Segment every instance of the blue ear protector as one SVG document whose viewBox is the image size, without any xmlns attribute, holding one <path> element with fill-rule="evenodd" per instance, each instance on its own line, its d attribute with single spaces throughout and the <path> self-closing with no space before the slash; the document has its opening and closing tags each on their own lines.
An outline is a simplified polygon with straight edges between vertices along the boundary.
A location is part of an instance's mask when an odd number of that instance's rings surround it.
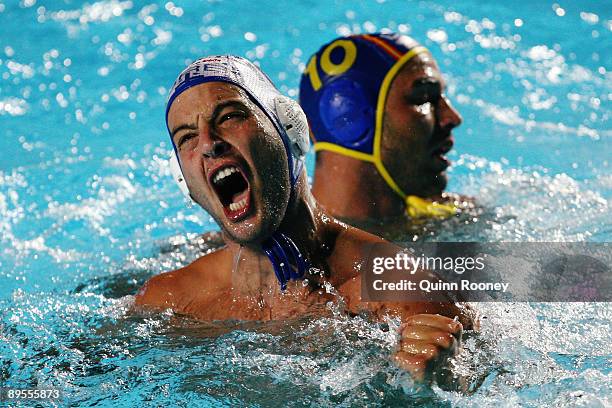
<svg viewBox="0 0 612 408">
<path fill-rule="evenodd" d="M 334 143 L 352 146 L 359 146 L 373 138 L 374 129 L 373 125 L 375 112 L 372 104 L 368 99 L 366 92 L 360 83 L 348 77 L 341 77 L 325 86 L 321 92 L 318 109 L 321 120 L 328 133 L 333 139 Z"/>
</svg>

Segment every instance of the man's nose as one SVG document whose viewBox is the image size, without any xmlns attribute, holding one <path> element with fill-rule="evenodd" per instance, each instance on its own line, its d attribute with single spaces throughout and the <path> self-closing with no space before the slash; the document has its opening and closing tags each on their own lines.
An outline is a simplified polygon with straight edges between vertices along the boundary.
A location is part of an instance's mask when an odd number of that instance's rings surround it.
<svg viewBox="0 0 612 408">
<path fill-rule="evenodd" d="M 202 155 L 206 158 L 217 158 L 225 154 L 230 149 L 230 145 L 226 142 L 216 135 L 212 129 L 206 127 L 203 129 L 201 129 L 199 136 L 198 147 Z"/>
<path fill-rule="evenodd" d="M 213 141 L 211 145 L 206 147 L 206 149 L 202 149 L 202 155 L 207 158 L 217 158 L 222 156 L 229 151 L 230 145 L 226 142 L 221 140 Z"/>
<path fill-rule="evenodd" d="M 453 128 L 459 126 L 462 122 L 462 118 L 458 111 L 453 107 L 451 103 L 446 96 L 442 96 L 438 103 L 438 118 L 439 124 L 441 128 Z"/>
</svg>

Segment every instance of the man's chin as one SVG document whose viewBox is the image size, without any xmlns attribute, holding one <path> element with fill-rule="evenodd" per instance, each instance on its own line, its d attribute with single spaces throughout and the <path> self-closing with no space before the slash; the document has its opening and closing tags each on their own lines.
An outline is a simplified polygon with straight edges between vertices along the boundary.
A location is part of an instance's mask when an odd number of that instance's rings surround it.
<svg viewBox="0 0 612 408">
<path fill-rule="evenodd" d="M 262 243 L 272 235 L 278 228 L 281 222 L 280 218 L 277 218 L 276 212 L 272 211 L 272 205 L 264 203 L 260 204 L 258 202 L 253 204 L 249 211 L 240 217 L 231 218 L 227 216 L 226 212 L 222 209 L 216 208 L 213 217 L 224 233 L 225 238 L 235 243 L 246 246 L 258 245 Z M 267 208 L 269 211 L 261 211 L 262 208 Z"/>
<path fill-rule="evenodd" d="M 442 194 L 446 188 L 448 183 L 448 178 L 446 172 L 444 171 L 423 179 L 424 181 L 427 180 L 427 183 L 422 185 L 422 187 L 417 191 L 421 191 L 421 194 L 415 194 L 424 197 L 436 197 Z"/>
<path fill-rule="evenodd" d="M 223 229 L 226 237 L 231 240 L 231 241 L 241 245 L 250 246 L 260 244 L 273 234 L 274 230 L 261 224 L 263 223 L 255 217 L 251 217 L 237 224 L 223 225 Z"/>
<path fill-rule="evenodd" d="M 251 224 L 251 225 L 242 227 L 228 226 L 224 226 L 223 229 L 226 238 L 227 238 L 233 242 L 242 245 L 248 245 L 256 242 L 260 240 L 260 236 L 262 235 L 259 230 L 255 225 Z"/>
<path fill-rule="evenodd" d="M 434 177 L 434 181 L 432 184 L 435 188 L 439 190 L 440 193 L 444 191 L 446 189 L 448 182 L 448 177 L 446 171 L 440 173 Z"/>
</svg>

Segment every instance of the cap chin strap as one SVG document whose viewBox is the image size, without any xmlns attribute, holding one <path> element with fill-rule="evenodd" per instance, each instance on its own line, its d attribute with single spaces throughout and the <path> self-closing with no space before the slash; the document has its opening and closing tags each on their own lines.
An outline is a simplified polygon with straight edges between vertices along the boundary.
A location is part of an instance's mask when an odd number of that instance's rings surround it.
<svg viewBox="0 0 612 408">
<path fill-rule="evenodd" d="M 262 244 L 262 248 L 266 254 L 273 266 L 276 277 L 281 287 L 282 292 L 286 289 L 288 280 L 302 280 L 310 265 L 292 240 L 284 234 L 277 231 Z"/>
<path fill-rule="evenodd" d="M 279 94 L 274 100 L 275 113 L 284 132 L 289 146 L 289 153 L 293 158 L 293 171 L 294 179 L 290 187 L 293 189 L 302 171 L 306 155 L 310 148 L 309 129 L 306 116 L 299 104 L 295 100 Z M 288 280 L 302 280 L 310 265 L 309 261 L 305 258 L 291 238 L 281 232 L 277 231 L 263 243 L 262 248 L 271 262 L 282 291 L 286 289 Z"/>
<path fill-rule="evenodd" d="M 457 214 L 457 208 L 452 204 L 443 204 L 416 196 L 410 195 L 405 198 L 406 212 L 411 218 L 438 218 L 445 219 Z"/>
<path fill-rule="evenodd" d="M 426 198 L 422 198 L 418 196 L 405 194 L 384 166 L 379 154 L 378 160 L 374 163 L 379 173 L 383 178 L 389 187 L 404 200 L 405 206 L 405 211 L 408 216 L 412 218 L 438 218 L 445 219 L 457 214 L 458 210 L 456 206 L 452 204 L 443 204 Z"/>
</svg>

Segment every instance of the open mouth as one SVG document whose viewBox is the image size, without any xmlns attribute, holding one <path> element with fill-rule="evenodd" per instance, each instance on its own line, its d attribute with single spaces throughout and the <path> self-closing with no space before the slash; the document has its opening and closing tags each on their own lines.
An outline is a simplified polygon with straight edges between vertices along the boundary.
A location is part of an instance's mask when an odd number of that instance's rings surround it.
<svg viewBox="0 0 612 408">
<path fill-rule="evenodd" d="M 222 205 L 226 217 L 233 221 L 238 221 L 244 218 L 249 212 L 251 207 L 250 188 L 248 181 L 243 171 L 237 165 L 227 165 L 220 167 L 212 172 L 210 177 L 210 181 Z"/>
</svg>

